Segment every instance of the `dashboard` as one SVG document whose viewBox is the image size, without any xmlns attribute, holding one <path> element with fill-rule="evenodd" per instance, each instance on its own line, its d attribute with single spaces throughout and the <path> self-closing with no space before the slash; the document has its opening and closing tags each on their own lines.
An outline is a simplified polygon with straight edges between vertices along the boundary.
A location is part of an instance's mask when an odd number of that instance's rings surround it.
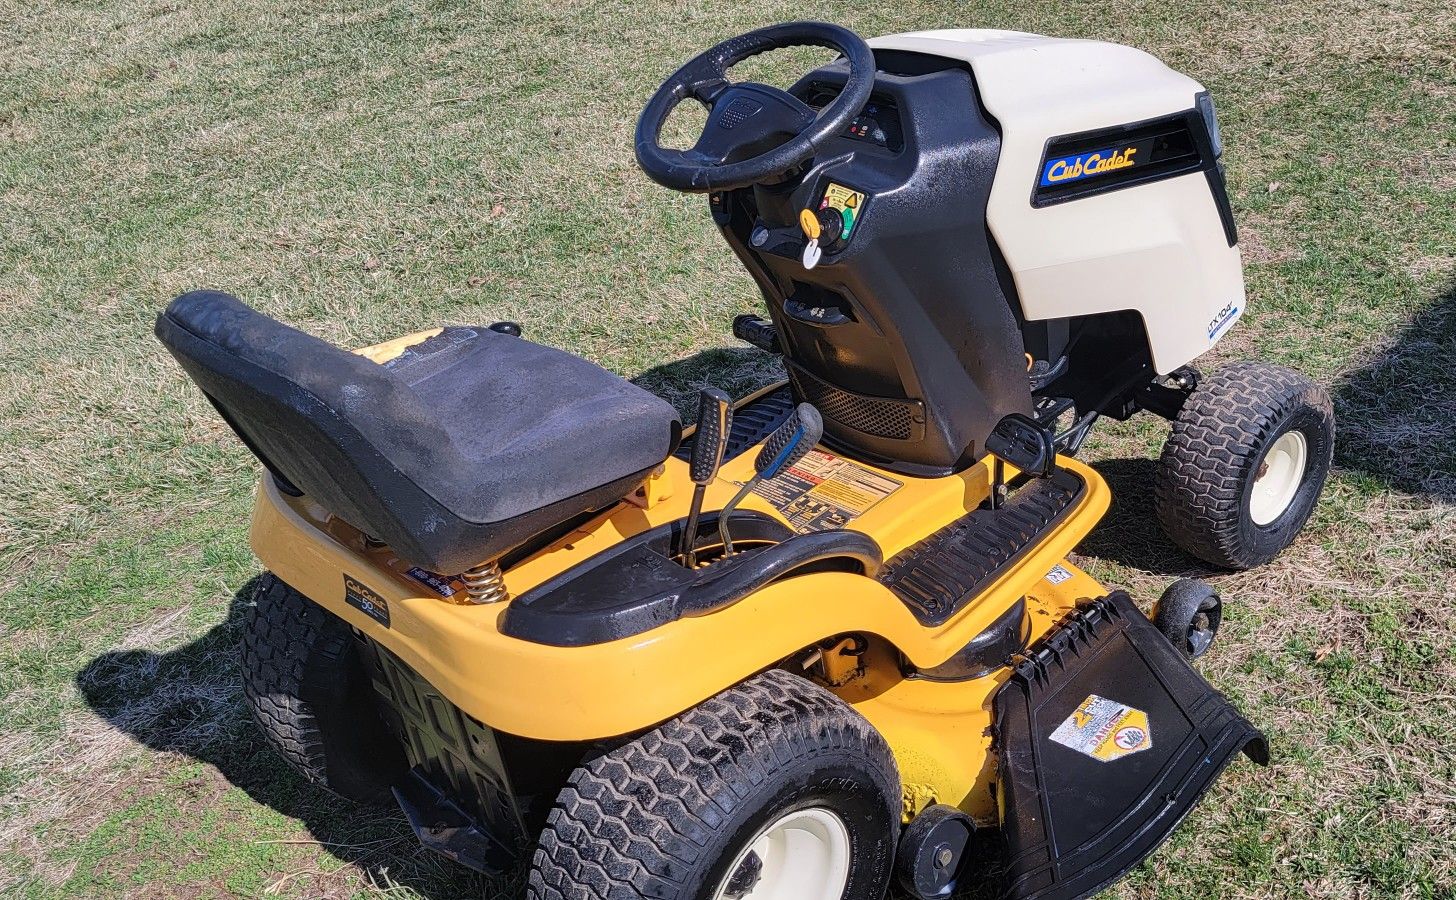
<svg viewBox="0 0 1456 900">
<path fill-rule="evenodd" d="M 898 153 L 904 147 L 903 128 L 898 108 L 892 98 L 874 93 L 859 115 L 849 125 L 843 134 L 845 138 L 870 144 Z M 822 109 L 837 96 L 839 89 L 835 86 L 816 84 L 810 87 L 806 102 L 817 111 Z"/>
</svg>

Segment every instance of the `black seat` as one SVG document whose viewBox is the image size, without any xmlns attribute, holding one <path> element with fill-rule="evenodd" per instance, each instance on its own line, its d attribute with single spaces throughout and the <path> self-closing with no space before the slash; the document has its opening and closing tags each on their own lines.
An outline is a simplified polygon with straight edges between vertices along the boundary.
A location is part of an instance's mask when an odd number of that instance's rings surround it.
<svg viewBox="0 0 1456 900">
<path fill-rule="evenodd" d="M 457 573 L 507 552 L 547 529 L 621 499 L 667 458 L 681 435 L 675 410 L 666 402 L 578 356 L 484 328 L 447 328 L 382 365 L 277 322 L 223 293 L 200 291 L 178 296 L 157 319 L 156 334 L 242 439 L 287 490 L 307 494 L 337 516 L 387 544 L 411 563 L 441 573 Z"/>
</svg>

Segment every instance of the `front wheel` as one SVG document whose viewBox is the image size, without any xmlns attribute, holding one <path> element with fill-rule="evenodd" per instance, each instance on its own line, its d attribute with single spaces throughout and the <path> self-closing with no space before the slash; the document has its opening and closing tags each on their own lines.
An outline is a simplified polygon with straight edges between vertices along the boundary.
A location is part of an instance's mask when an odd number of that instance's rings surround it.
<svg viewBox="0 0 1456 900">
<path fill-rule="evenodd" d="M 829 692 L 789 672 L 769 670 L 705 702 L 677 718 L 580 766 L 558 797 L 539 842 L 529 880 L 527 900 L 574 900 L 581 897 L 670 900 L 857 900 L 882 897 L 888 884 L 899 828 L 902 791 L 895 763 L 886 742 L 868 722 Z"/>
<path fill-rule="evenodd" d="M 1324 389 L 1287 368 L 1255 362 L 1239 362 L 1216 371 L 1193 390 L 1176 418 L 1160 459 L 1155 486 L 1155 510 L 1164 529 L 1176 543 L 1191 554 L 1219 567 L 1246 570 L 1271 560 L 1294 540 L 1314 509 L 1333 459 L 1334 423 L 1332 402 Z"/>
</svg>

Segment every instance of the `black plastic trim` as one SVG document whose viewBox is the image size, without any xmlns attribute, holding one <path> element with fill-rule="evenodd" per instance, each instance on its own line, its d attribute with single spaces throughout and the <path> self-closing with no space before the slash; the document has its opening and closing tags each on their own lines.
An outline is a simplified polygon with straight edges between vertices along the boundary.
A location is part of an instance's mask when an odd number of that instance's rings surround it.
<svg viewBox="0 0 1456 900">
<path fill-rule="evenodd" d="M 908 677 L 937 682 L 961 682 L 981 678 L 1006 665 L 1015 656 L 1026 650 L 1030 634 L 1030 622 L 1024 598 L 1020 598 L 994 622 L 943 663 L 932 668 L 918 669 Z"/>
<path fill-rule="evenodd" d="M 904 150 L 892 154 L 860 139 L 837 137 L 825 143 L 804 174 L 793 182 L 726 192 L 712 208 L 727 241 L 762 290 L 786 360 L 837 391 L 830 396 L 843 408 L 825 410 L 826 446 L 851 459 L 917 477 L 962 470 L 980 461 L 985 437 L 1005 413 L 1032 411 L 1020 331 L 994 268 L 985 219 L 986 202 L 999 160 L 1000 138 L 978 103 L 971 74 L 961 63 L 894 53 L 876 77 L 876 92 L 898 110 L 904 125 Z M 760 229 L 795 231 L 802 210 L 818 209 L 831 183 L 854 188 L 865 195 L 849 239 L 810 271 L 801 265 L 802 232 L 795 238 L 792 259 L 775 253 Z M 799 96 L 843 84 L 849 73 L 841 61 L 816 70 L 791 89 Z M 821 387 L 803 374 L 795 381 L 798 399 L 821 404 L 805 387 Z"/>
<path fill-rule="evenodd" d="M 416 768 L 407 773 L 403 781 L 391 789 L 411 828 L 423 846 L 471 869 L 498 876 L 511 872 L 517 863 L 517 854 L 472 818 Z"/>
<path fill-rule="evenodd" d="M 1060 468 L 1047 478 L 1031 480 L 998 509 L 978 508 L 895 556 L 883 568 L 879 579 L 900 598 L 923 625 L 937 626 L 946 622 L 1033 548 L 1077 506 L 1085 493 L 1085 483 L 1079 475 Z"/>
<path fill-rule="evenodd" d="M 499 875 L 511 871 L 531 844 L 515 788 L 502 752 L 502 735 L 462 711 L 410 666 L 379 643 L 356 631 L 357 645 L 379 701 L 381 715 L 402 746 L 412 770 L 394 789 L 395 797 L 423 845 L 474 869 Z"/>
<path fill-rule="evenodd" d="M 1210 188 L 1220 215 L 1228 246 L 1233 247 L 1238 242 L 1237 228 L 1227 188 L 1221 146 L 1215 141 L 1207 119 L 1201 113 L 1197 116 L 1199 121 L 1193 130 L 1194 138 L 1204 156 L 1213 160 L 1213 164 L 1204 168 Z M 1211 98 L 1206 90 L 1195 95 L 1195 112 L 1207 98 L 1211 107 Z"/>
<path fill-rule="evenodd" d="M 878 543 L 863 533 L 846 529 L 797 535 L 773 518 L 747 510 L 732 513 L 730 523 L 737 553 L 695 569 L 684 568 L 675 556 L 686 521 L 678 520 L 636 535 L 513 600 L 500 621 L 502 634 L 550 646 L 589 646 L 637 635 L 685 617 L 710 614 L 783 577 L 821 570 L 849 570 L 873 577 L 879 570 L 883 558 Z M 694 545 L 706 559 L 717 546 L 717 512 L 702 515 Z"/>
<path fill-rule="evenodd" d="M 1200 676 L 1144 616 L 1125 592 L 1118 591 L 1085 605 L 1020 663 L 994 698 L 993 748 L 998 756 L 1002 833 L 1006 846 L 1004 900 L 1069 900 L 1091 896 L 1121 877 L 1155 850 L 1188 814 L 1218 776 L 1241 751 L 1260 764 L 1269 762 L 1266 738 Z M 1147 717 L 1144 748 L 1104 761 L 1050 739 L 1052 735 L 1092 694 L 1143 712 Z"/>
</svg>

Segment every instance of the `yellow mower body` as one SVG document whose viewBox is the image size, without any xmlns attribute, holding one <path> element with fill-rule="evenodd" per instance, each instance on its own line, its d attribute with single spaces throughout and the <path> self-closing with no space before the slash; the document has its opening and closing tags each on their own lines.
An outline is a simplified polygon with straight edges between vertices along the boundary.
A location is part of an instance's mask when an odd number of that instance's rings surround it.
<svg viewBox="0 0 1456 900">
<path fill-rule="evenodd" d="M 267 476 L 261 481 L 251 532 L 253 551 L 271 572 L 399 657 L 462 711 L 493 729 L 529 738 L 554 741 L 590 741 L 644 731 L 759 671 L 818 649 L 820 680 L 863 715 L 886 737 L 900 766 L 908 816 L 929 803 L 951 804 L 984 821 L 993 818 L 992 698 L 1010 669 L 956 684 L 904 678 L 902 658 L 919 670 L 938 667 L 1025 597 L 1033 643 L 1084 600 L 1107 592 L 1066 558 L 1105 513 L 1111 495 L 1093 469 L 1065 456 L 1057 462 L 1086 481 L 1086 491 L 1043 541 L 940 628 L 925 628 L 890 590 L 873 578 L 841 571 L 786 577 L 711 615 L 684 618 L 629 638 L 582 647 L 551 647 L 502 634 L 498 625 L 509 603 L 477 605 L 441 597 L 409 574 L 411 565 L 308 499 L 285 496 Z M 671 458 L 636 494 L 504 572 L 505 587 L 516 597 L 603 552 L 626 538 L 686 516 L 690 492 L 685 462 Z M 948 477 L 919 479 L 868 468 L 903 485 L 848 525 L 876 539 L 887 559 L 981 505 L 992 489 L 990 461 Z M 708 508 L 720 507 L 753 473 L 753 451 L 727 461 L 705 497 Z M 833 650 L 820 645 L 847 634 L 866 637 L 870 645 L 848 671 L 836 671 Z M 388 628 L 345 600 L 346 583 L 388 606 Z M 422 332 L 358 352 L 380 363 L 435 332 Z M 773 504 L 752 493 L 742 506 L 787 522 Z M 744 399 L 741 406 L 775 389 L 777 384 Z"/>
</svg>

